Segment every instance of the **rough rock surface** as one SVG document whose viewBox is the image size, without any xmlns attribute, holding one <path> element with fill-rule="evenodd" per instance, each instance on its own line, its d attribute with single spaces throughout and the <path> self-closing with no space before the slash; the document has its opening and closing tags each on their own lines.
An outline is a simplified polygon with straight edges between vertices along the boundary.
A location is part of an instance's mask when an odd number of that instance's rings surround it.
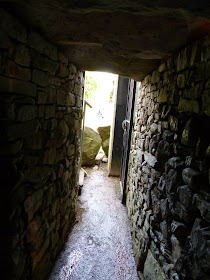
<svg viewBox="0 0 210 280">
<path fill-rule="evenodd" d="M 80 221 L 74 227 L 69 236 L 65 249 L 61 254 L 51 275 L 49 280 L 62 280 L 66 279 L 79 280 L 117 280 L 121 279 L 128 280 L 138 280 L 132 249 L 131 238 L 127 213 L 126 209 L 116 195 L 116 189 L 119 184 L 119 180 L 114 178 L 108 177 L 107 172 L 104 168 L 96 171 L 92 171 L 89 176 L 85 179 L 80 200 L 80 210 L 81 214 L 76 218 Z"/>
<path fill-rule="evenodd" d="M 73 63 L 83 70 L 95 70 L 110 71 L 127 77 L 131 77 L 136 80 L 140 80 L 157 67 L 161 59 L 165 58 L 197 38 L 201 37 L 209 32 L 210 19 L 210 6 L 209 1 L 168 1 L 164 0 L 158 1 L 140 1 L 136 0 L 116 1 L 101 0 L 79 1 L 48 0 L 40 1 L 32 0 L 28 1 L 8 0 L 4 5 L 9 8 L 26 23 L 38 30 L 52 42 L 59 45 Z"/>
<path fill-rule="evenodd" d="M 210 120 L 207 108 L 208 100 L 207 92 L 210 88 L 210 37 L 208 36 L 201 40 L 197 41 L 185 48 L 176 55 L 168 59 L 156 70 L 145 78 L 137 89 L 136 102 L 134 117 L 134 128 L 132 135 L 127 185 L 127 205 L 131 224 L 134 252 L 138 271 L 143 272 L 145 279 L 153 280 L 162 279 L 208 279 L 210 254 L 209 242 L 210 230 L 210 168 L 209 153 L 210 137 L 209 133 L 210 127 Z"/>
<path fill-rule="evenodd" d="M 104 127 L 98 127 L 98 129 L 97 129 L 101 137 L 102 141 L 102 147 L 104 152 L 107 157 L 108 157 L 109 144 L 110 134 L 110 126 L 106 126 Z"/>
<path fill-rule="evenodd" d="M 98 153 L 101 146 L 101 138 L 99 134 L 94 130 L 88 127 L 84 127 L 83 138 L 82 157 L 82 165 L 86 166 L 90 166 L 94 164 L 95 164 L 95 159 Z"/>
<path fill-rule="evenodd" d="M 0 171 L 1 182 L 3 182 L 1 207 L 6 221 L 1 229 L 1 238 L 7 237 L 6 242 L 2 241 L 6 251 L 3 266 L 8 268 L 6 278 L 19 280 L 32 279 L 41 280 L 45 278 L 65 242 L 66 234 L 74 222 L 77 207 L 78 183 L 78 167 L 80 159 L 80 132 L 83 106 L 83 73 L 77 70 L 65 56 L 60 53 L 56 47 L 37 34 L 28 29 L 5 12 L 1 12 L 0 31 L 7 36 L 0 39 L 0 101 L 1 107 L 0 120 L 1 126 Z"/>
</svg>

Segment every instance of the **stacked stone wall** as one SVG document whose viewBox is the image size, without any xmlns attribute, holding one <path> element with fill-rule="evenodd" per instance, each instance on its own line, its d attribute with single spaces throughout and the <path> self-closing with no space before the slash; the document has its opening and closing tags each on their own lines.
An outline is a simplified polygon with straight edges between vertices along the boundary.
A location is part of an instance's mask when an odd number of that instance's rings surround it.
<svg viewBox="0 0 210 280">
<path fill-rule="evenodd" d="M 0 149 L 1 161 L 1 168 L 2 210 L 8 222 L 8 227 L 2 226 L 5 231 L 2 236 L 6 236 L 6 253 L 3 257 L 9 270 L 9 279 L 45 279 L 51 267 L 64 244 L 67 235 L 75 221 L 75 215 L 77 206 L 78 184 L 78 166 L 80 158 L 80 133 L 82 114 L 83 92 L 83 74 L 54 46 L 37 33 L 28 29 L 4 10 L 0 10 L 1 22 L 0 63 L 0 93 L 1 109 L 0 113 L 1 129 L 1 145 Z"/>
<path fill-rule="evenodd" d="M 132 135 L 127 188 L 127 206 L 131 223 L 134 251 L 139 273 L 146 279 L 154 280 L 159 279 L 209 279 L 210 267 L 210 182 L 210 37 L 196 42 L 185 48 L 176 55 L 163 62 L 156 71 L 146 77 L 139 85 L 135 106 L 134 126 Z"/>
</svg>

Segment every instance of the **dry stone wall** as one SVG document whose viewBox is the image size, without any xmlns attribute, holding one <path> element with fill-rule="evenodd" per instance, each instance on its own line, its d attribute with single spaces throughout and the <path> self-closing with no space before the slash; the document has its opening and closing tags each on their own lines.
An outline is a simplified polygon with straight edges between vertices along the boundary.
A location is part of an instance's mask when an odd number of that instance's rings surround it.
<svg viewBox="0 0 210 280">
<path fill-rule="evenodd" d="M 3 235 L 7 237 L 6 247 L 7 255 L 3 256 L 9 269 L 9 279 L 44 279 L 49 271 L 65 241 L 67 234 L 74 222 L 77 205 L 78 185 L 78 166 L 80 158 L 80 133 L 82 113 L 83 93 L 83 73 L 77 70 L 75 66 L 53 45 L 48 42 L 37 33 L 26 29 L 21 23 L 1 9 L 0 75 L 1 125 L 1 146 L 0 150 L 1 160 L 1 182 L 2 186 L 3 214 L 7 211 L 8 225 Z"/>
<path fill-rule="evenodd" d="M 210 36 L 196 42 L 162 63 L 157 70 L 143 80 L 139 87 L 135 105 L 134 126 L 132 135 L 127 188 L 127 206 L 130 219 L 133 239 L 134 252 L 138 268 L 139 275 L 144 275 L 144 279 L 152 280 L 161 279 L 209 279 L 210 267 L 210 172 Z"/>
</svg>

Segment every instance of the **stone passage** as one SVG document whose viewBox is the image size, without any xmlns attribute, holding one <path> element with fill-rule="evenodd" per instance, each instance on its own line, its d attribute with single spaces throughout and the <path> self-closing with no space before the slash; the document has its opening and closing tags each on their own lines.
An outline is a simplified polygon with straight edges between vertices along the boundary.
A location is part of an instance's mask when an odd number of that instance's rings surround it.
<svg viewBox="0 0 210 280">
<path fill-rule="evenodd" d="M 50 280 L 63 280 L 67 279 L 78 280 L 88 280 L 92 279 L 96 280 L 138 280 L 135 263 L 132 251 L 131 238 L 127 213 L 125 208 L 116 196 L 116 187 L 119 183 L 118 179 L 107 177 L 107 171 L 103 170 L 92 171 L 89 177 L 85 179 L 84 185 L 81 196 L 80 211 L 82 211 L 81 218 L 78 217 L 79 221 L 73 229 L 66 244 L 66 248 L 62 253 L 50 277 Z"/>
<path fill-rule="evenodd" d="M 139 271 L 143 271 L 145 279 L 153 280 L 160 279 L 209 279 L 210 263 L 210 245 L 209 241 L 210 229 L 210 140 L 210 38 L 208 37 L 182 50 L 179 54 L 170 58 L 160 65 L 158 69 L 144 79 L 140 85 L 136 100 L 134 127 L 132 138 L 127 187 L 127 204 L 131 225 L 135 256 Z"/>
<path fill-rule="evenodd" d="M 2 244 L 8 244 L 5 260 L 10 272 L 9 279 L 36 279 L 41 280 L 45 277 L 65 241 L 66 235 L 74 221 L 77 204 L 78 184 L 78 164 L 80 157 L 80 132 L 82 112 L 83 86 L 83 73 L 77 70 L 75 66 L 55 47 L 38 34 L 25 28 L 21 23 L 1 9 L 1 34 L 3 38 L 0 43 L 0 87 L 0 106 L 1 141 L 0 156 L 1 184 L 5 183 L 2 192 L 3 207 L 2 213 L 8 213 L 8 228 L 2 227 L 7 230 L 4 234 L 9 240 Z"/>
</svg>

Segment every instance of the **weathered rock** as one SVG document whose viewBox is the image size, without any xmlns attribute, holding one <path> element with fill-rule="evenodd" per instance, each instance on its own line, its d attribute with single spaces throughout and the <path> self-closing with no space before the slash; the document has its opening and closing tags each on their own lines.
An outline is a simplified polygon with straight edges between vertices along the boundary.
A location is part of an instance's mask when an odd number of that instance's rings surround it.
<svg viewBox="0 0 210 280">
<path fill-rule="evenodd" d="M 144 279 L 147 280 L 164 280 L 166 279 L 164 274 L 159 264 L 158 263 L 150 250 L 148 250 L 146 261 L 144 267 L 144 273 L 143 271 Z"/>
<path fill-rule="evenodd" d="M 88 127 L 85 127 L 84 130 L 83 138 L 82 155 L 82 165 L 93 165 L 95 162 L 95 158 L 98 153 L 99 150 L 101 145 L 101 138 L 99 134 L 95 131 L 92 129 Z"/>
<path fill-rule="evenodd" d="M 26 96 L 30 96 L 34 97 L 36 96 L 37 86 L 34 84 L 30 82 L 27 82 L 14 79 L 10 78 L 2 77 L 1 75 L 0 80 L 1 86 L 1 90 L 2 92 L 13 93 L 18 93 Z"/>
<path fill-rule="evenodd" d="M 202 96 L 202 110 L 206 115 L 210 117 L 210 108 L 209 110 L 210 106 L 210 95 L 209 90 L 205 90 Z"/>
<path fill-rule="evenodd" d="M 161 89 L 159 94 L 157 98 L 157 102 L 163 103 L 167 102 L 167 88 L 165 87 Z"/>
<path fill-rule="evenodd" d="M 182 168 L 184 164 L 184 161 L 179 157 L 174 157 L 172 158 L 171 158 L 168 160 L 168 164 L 173 168 L 178 170 Z"/>
<path fill-rule="evenodd" d="M 187 227 L 182 223 L 178 222 L 174 220 L 173 220 L 171 224 L 171 231 L 177 239 L 183 243 L 188 235 L 189 234 L 187 230 Z"/>
<path fill-rule="evenodd" d="M 185 99 L 186 98 L 180 98 L 179 105 L 178 104 L 178 109 L 179 113 L 194 113 L 198 114 L 199 112 L 199 105 L 198 101 Z"/>
<path fill-rule="evenodd" d="M 44 87 L 48 85 L 48 77 L 49 77 L 47 73 L 42 71 L 37 70 L 33 70 L 32 77 L 32 81 L 38 85 Z"/>
<path fill-rule="evenodd" d="M 179 187 L 178 190 L 177 190 L 180 202 L 187 208 L 191 205 L 192 201 L 192 191 L 190 187 L 186 185 Z"/>
<path fill-rule="evenodd" d="M 193 198 L 193 201 L 198 209 L 199 209 L 201 216 L 208 222 L 210 222 L 210 203 L 204 200 L 203 197 L 198 194 L 195 194 Z"/>
<path fill-rule="evenodd" d="M 144 157 L 146 162 L 152 167 L 154 167 L 157 161 L 156 157 L 147 152 L 144 152 Z"/>
<path fill-rule="evenodd" d="M 168 131 L 170 130 L 166 130 L 164 131 L 162 136 L 163 140 L 170 142 L 172 142 L 174 139 L 174 132 Z"/>
<path fill-rule="evenodd" d="M 15 62 L 20 65 L 22 66 L 29 67 L 30 65 L 30 60 L 31 58 L 30 53 L 28 48 L 21 44 L 22 45 L 18 45 L 16 49 L 15 56 Z"/>
<path fill-rule="evenodd" d="M 40 126 L 40 124 L 38 120 L 36 119 L 30 121 L 18 124 L 15 124 L 8 127 L 7 134 L 9 139 L 13 139 L 25 137 L 32 135 L 34 135 L 38 130 Z"/>
<path fill-rule="evenodd" d="M 189 168 L 185 168 L 182 172 L 182 175 L 183 181 L 193 189 L 197 189 L 198 190 L 200 186 L 201 182 L 202 183 L 200 179 L 201 179 L 201 173 L 198 171 L 188 167 Z"/>
<path fill-rule="evenodd" d="M 50 40 L 60 45 L 71 61 L 81 69 L 98 70 L 105 70 L 118 73 L 123 76 L 130 76 L 138 80 L 142 79 L 156 67 L 158 67 L 161 60 L 168 57 L 182 47 L 189 43 L 188 38 L 192 40 L 199 37 L 198 34 L 207 34 L 208 32 L 203 26 L 203 24 L 198 25 L 200 18 L 207 20 L 209 7 L 206 2 L 201 8 L 199 3 L 186 4 L 174 2 L 174 4 L 154 2 L 152 6 L 145 2 L 135 2 L 135 10 L 133 9 L 134 3 L 130 1 L 115 4 L 105 1 L 103 5 L 99 3 L 95 3 L 84 5 L 72 3 L 68 4 L 67 14 L 64 16 L 62 11 L 67 8 L 66 4 L 61 1 L 55 3 L 50 3 L 47 10 L 40 4 L 35 2 L 28 6 L 25 2 L 19 7 L 16 0 L 10 4 L 10 9 L 20 17 L 28 26 L 32 26 Z M 48 43 L 35 33 L 29 37 L 29 41 L 32 47 L 56 61 L 58 57 L 57 49 Z M 4 19 L 4 29 L 8 28 L 12 38 L 26 42 L 27 38 L 25 29 L 20 24 L 12 26 L 9 19 Z M 196 61 L 193 55 L 189 56 L 186 48 L 185 49 L 178 55 L 176 69 L 178 71 L 185 70 L 189 63 Z M 152 82 L 158 83 L 160 78 L 158 74 L 163 73 L 157 70 L 152 76 Z M 62 18 L 62 21 L 58 22 L 56 28 L 52 24 L 52 18 Z M 125 38 L 119 30 L 125 30 L 126 34 L 133 35 Z M 160 33 L 159 44 L 155 35 L 158 28 Z M 121 28 L 116 28 L 115 33 L 111 31 L 121 22 Z M 172 67 L 174 63 L 169 60 L 165 64 Z M 186 21 L 187 16 L 188 19 L 186 28 L 182 28 Z M 169 17 L 171 19 L 170 26 L 166 23 Z M 95 25 L 92 24 L 92 16 L 95 20 Z M 78 33 L 78 21 L 81 25 Z M 148 34 L 152 35 L 148 43 Z M 171 30 L 175 31 L 178 36 L 172 36 L 175 34 Z M 165 45 L 164 40 L 171 43 Z M 134 58 L 134 63 L 128 63 Z M 134 25 L 136 33 L 132 31 Z M 88 27 L 89 34 L 85 33 Z M 159 70 L 165 69 L 162 65 Z M 176 12 L 176 18 L 172 17 Z M 100 32 L 103 26 L 103 33 Z M 21 33 L 18 29 L 23 30 Z M 42 21 L 38 20 L 42 17 Z M 72 22 L 72 18 L 76 19 Z M 127 22 L 131 23 L 129 26 Z"/>
<path fill-rule="evenodd" d="M 23 106 L 19 109 L 18 114 L 18 121 L 24 122 L 27 121 L 35 119 L 36 114 L 36 110 L 35 106 L 32 106 L 27 105 Z"/>
<path fill-rule="evenodd" d="M 209 241 L 210 231 L 210 227 L 203 224 L 201 220 L 197 218 L 194 223 L 192 231 L 190 235 L 190 242 L 191 250 L 193 254 L 193 262 L 199 264 L 196 266 L 192 266 L 193 270 L 193 274 L 197 277 L 201 276 L 203 277 L 199 279 L 208 279 L 207 276 L 209 277 L 208 273 L 209 269 L 210 257 L 210 246 Z"/>
<path fill-rule="evenodd" d="M 190 119 L 189 119 L 185 126 L 183 131 L 182 134 L 181 143 L 185 145 L 189 145 L 190 146 L 195 145 L 196 142 L 198 137 L 197 135 L 198 129 L 198 124 L 196 120 L 192 118 Z"/>
<path fill-rule="evenodd" d="M 102 147 L 106 156 L 108 157 L 109 144 L 110 130 L 110 126 L 106 126 L 104 127 L 98 127 L 98 129 L 97 129 L 100 136 L 101 136 L 102 142 Z"/>
<path fill-rule="evenodd" d="M 46 71 L 54 75 L 56 72 L 59 66 L 60 65 L 56 62 L 52 60 L 45 56 L 43 56 L 38 53 L 34 51 L 32 51 L 31 59 L 32 61 L 32 67 L 34 67 L 36 69 L 43 70 L 41 71 Z"/>
</svg>

